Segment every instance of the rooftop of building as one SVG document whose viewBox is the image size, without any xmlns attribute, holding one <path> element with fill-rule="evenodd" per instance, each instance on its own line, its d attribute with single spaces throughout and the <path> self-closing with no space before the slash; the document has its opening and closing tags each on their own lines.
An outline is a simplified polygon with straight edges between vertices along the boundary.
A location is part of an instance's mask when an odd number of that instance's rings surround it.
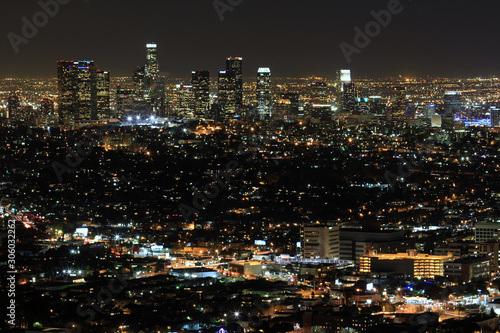
<svg viewBox="0 0 500 333">
<path fill-rule="evenodd" d="M 489 261 L 489 258 L 485 256 L 468 256 L 470 257 L 465 257 L 456 259 L 451 262 L 453 263 L 475 263 L 480 262 Z"/>
<path fill-rule="evenodd" d="M 418 253 L 410 250 L 405 253 L 397 253 L 393 254 L 387 253 L 379 253 L 373 252 L 366 255 L 365 256 L 386 260 L 410 259 L 425 259 L 440 260 L 453 258 L 453 256 L 450 252 L 446 255 L 435 255 L 422 253 Z"/>
</svg>

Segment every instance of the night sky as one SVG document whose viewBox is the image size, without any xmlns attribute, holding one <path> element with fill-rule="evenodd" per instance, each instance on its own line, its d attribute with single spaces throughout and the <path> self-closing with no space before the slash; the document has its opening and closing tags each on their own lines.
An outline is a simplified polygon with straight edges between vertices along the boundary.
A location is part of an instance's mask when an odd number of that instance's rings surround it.
<svg viewBox="0 0 500 333">
<path fill-rule="evenodd" d="M 21 36 L 22 16 L 31 19 L 41 8 L 35 0 L 2 0 L 0 15 L 1 41 L 0 61 L 0 77 L 56 76 L 56 60 L 93 60 L 100 69 L 110 70 L 113 76 L 130 75 L 132 70 L 145 62 L 145 43 L 153 41 L 159 44 L 160 71 L 174 77 L 188 77 L 193 69 L 207 69 L 214 71 L 225 68 L 225 56 L 244 56 L 244 76 L 249 77 L 260 67 L 271 67 L 274 76 L 298 76 L 313 75 L 333 77 L 337 68 L 352 68 L 354 78 L 401 75 L 410 76 L 483 76 L 500 74 L 500 42 L 498 38 L 500 30 L 500 2 L 496 0 L 477 1 L 441 0 L 402 0 L 403 12 L 393 16 L 391 22 L 358 54 L 354 54 L 349 65 L 338 46 L 342 42 L 353 44 L 355 25 L 362 28 L 373 19 L 369 12 L 387 8 L 388 1 L 362 0 L 244 0 L 230 12 L 226 12 L 222 23 L 213 5 L 213 0 L 64 0 L 69 3 L 61 6 L 59 13 L 49 20 L 28 43 L 19 45 L 19 54 L 15 53 L 7 36 L 10 31 Z M 219 0 L 223 3 L 240 0 Z"/>
</svg>

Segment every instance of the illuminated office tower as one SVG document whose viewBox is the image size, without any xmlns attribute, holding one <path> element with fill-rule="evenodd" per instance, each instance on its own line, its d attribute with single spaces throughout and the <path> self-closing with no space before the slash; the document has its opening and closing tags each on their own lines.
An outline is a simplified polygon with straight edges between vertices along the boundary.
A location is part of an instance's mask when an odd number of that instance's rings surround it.
<svg viewBox="0 0 500 333">
<path fill-rule="evenodd" d="M 84 120 L 92 120 L 97 119 L 96 86 L 95 71 L 93 61 L 58 61 L 58 82 L 59 112 L 60 122 L 67 125 L 72 125 L 75 121 Z"/>
<path fill-rule="evenodd" d="M 328 103 L 328 85 L 324 82 L 312 82 L 309 87 L 310 89 L 310 94 L 311 102 L 314 104 L 324 104 Z"/>
<path fill-rule="evenodd" d="M 226 117 L 231 117 L 235 115 L 237 111 L 236 98 L 237 100 L 236 87 L 236 73 L 233 71 L 229 71 L 218 71 L 218 102 L 221 106 L 223 110 L 222 110 Z"/>
<path fill-rule="evenodd" d="M 461 93 L 460 91 L 446 91 L 444 95 L 444 116 L 447 117 L 453 117 L 460 112 L 462 106 Z"/>
<path fill-rule="evenodd" d="M 157 44 L 153 43 L 150 43 L 146 45 L 147 51 L 145 74 L 146 77 L 155 77 L 159 76 L 159 64 L 157 56 Z"/>
<path fill-rule="evenodd" d="M 344 116 L 348 116 L 354 114 L 356 110 L 357 92 L 356 94 L 355 84 L 352 82 L 348 83 L 343 83 L 342 100 L 342 112 Z"/>
<path fill-rule="evenodd" d="M 243 57 L 228 57 L 226 60 L 226 71 L 235 71 L 235 91 L 236 97 L 235 102 L 237 111 L 240 109 L 243 103 L 243 84 L 242 67 Z"/>
<path fill-rule="evenodd" d="M 178 84 L 176 87 L 176 94 L 177 96 L 175 110 L 176 108 L 176 113 L 179 118 L 183 118 L 187 119 L 194 118 L 195 100 L 195 95 L 194 90 L 192 85 Z"/>
<path fill-rule="evenodd" d="M 8 97 L 8 112 L 6 118 L 16 118 L 17 114 L 19 113 L 20 105 L 19 101 L 19 97 L 15 95 Z"/>
<path fill-rule="evenodd" d="M 196 71 L 192 71 L 192 75 L 191 84 L 193 88 L 194 98 L 194 112 L 196 116 L 201 117 L 205 116 L 209 108 L 210 96 L 209 98 L 210 80 L 210 74 L 208 70 L 200 70 Z"/>
<path fill-rule="evenodd" d="M 257 75 L 257 95 L 258 107 L 260 119 L 270 119 L 272 116 L 272 102 L 271 79 L 271 72 L 269 68 L 259 68 Z"/>
<path fill-rule="evenodd" d="M 71 125 L 80 120 L 96 120 L 100 117 L 108 117 L 110 112 L 109 97 L 109 71 L 95 70 L 93 61 L 58 61 L 58 106 L 59 122 L 66 125 Z"/>
<path fill-rule="evenodd" d="M 43 126 L 45 126 L 58 123 L 54 107 L 54 101 L 49 99 L 43 99 L 40 103 L 40 120 L 39 124 Z"/>
<path fill-rule="evenodd" d="M 341 69 L 337 71 L 337 84 L 339 88 L 340 91 L 343 92 L 344 86 L 342 86 L 346 83 L 352 83 L 351 72 L 349 69 Z"/>
<path fill-rule="evenodd" d="M 76 76 L 78 69 L 78 63 L 73 61 L 58 61 L 57 65 L 58 71 L 58 111 L 60 119 L 60 123 L 68 125 L 74 123 L 75 117 L 77 115 L 78 101 L 76 92 L 78 88 Z"/>
<path fill-rule="evenodd" d="M 136 97 L 139 99 L 143 99 L 144 95 L 145 83 L 145 67 L 143 66 L 137 66 L 137 68 L 133 73 L 133 80 L 134 88 L 137 93 Z"/>
<path fill-rule="evenodd" d="M 96 70 L 96 96 L 97 118 L 110 118 L 110 74 L 108 71 Z"/>
<path fill-rule="evenodd" d="M 159 76 L 159 64 L 157 56 L 157 44 L 153 43 L 146 44 L 147 52 L 144 76 L 144 97 L 147 107 L 146 114 L 164 116 L 164 111 L 165 96 L 164 86 L 165 84 L 163 78 Z"/>
<path fill-rule="evenodd" d="M 124 117 L 136 116 L 139 112 L 136 108 L 137 91 L 133 89 L 121 89 L 119 86 L 115 92 L 115 114 L 114 116 L 119 118 Z"/>
<path fill-rule="evenodd" d="M 500 108 L 496 107 L 491 107 L 490 109 L 490 113 L 491 127 L 500 127 Z"/>
<path fill-rule="evenodd" d="M 96 89 L 95 72 L 93 61 L 81 61 L 78 63 L 77 80 L 77 92 L 78 108 L 77 113 L 78 115 L 77 120 L 93 120 L 97 119 Z"/>
<path fill-rule="evenodd" d="M 391 104 L 390 112 L 389 116 L 390 120 L 401 120 L 405 119 L 406 115 L 406 106 L 407 102 L 406 95 L 406 88 L 402 86 L 394 86 L 393 89 L 393 100 Z"/>
<path fill-rule="evenodd" d="M 353 83 L 352 80 L 351 71 L 348 69 L 342 69 L 338 70 L 337 69 L 336 92 L 337 107 L 338 113 L 337 111 L 337 116 L 344 116 L 349 115 L 344 113 L 344 93 L 345 85 Z M 352 106 L 346 106 L 347 109 Z"/>
</svg>

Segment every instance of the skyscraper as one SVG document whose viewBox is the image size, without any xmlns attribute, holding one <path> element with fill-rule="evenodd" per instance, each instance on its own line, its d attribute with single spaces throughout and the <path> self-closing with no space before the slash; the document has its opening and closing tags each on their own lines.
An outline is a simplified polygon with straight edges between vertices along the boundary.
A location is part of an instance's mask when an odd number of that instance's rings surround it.
<svg viewBox="0 0 500 333">
<path fill-rule="evenodd" d="M 357 97 L 356 95 L 355 84 L 352 82 L 348 83 L 343 83 L 342 100 L 342 112 L 344 116 L 348 116 L 353 114 L 355 111 L 356 107 L 356 103 Z"/>
<path fill-rule="evenodd" d="M 49 99 L 42 99 L 40 103 L 40 120 L 39 124 L 43 126 L 46 126 L 51 124 L 58 123 L 58 122 L 55 116 L 54 103 L 54 101 Z"/>
<path fill-rule="evenodd" d="M 490 109 L 490 113 L 491 127 L 500 127 L 500 108 L 496 107 L 491 107 Z"/>
<path fill-rule="evenodd" d="M 147 56 L 146 54 L 146 62 L 144 74 L 144 98 L 146 101 L 147 108 L 146 113 L 153 115 L 164 115 L 164 82 L 163 78 L 159 76 L 159 64 L 157 56 L 157 44 L 153 43 L 150 43 L 146 45 Z M 139 78 L 141 73 L 136 73 Z"/>
<path fill-rule="evenodd" d="M 146 61 L 145 74 L 146 77 L 157 77 L 159 74 L 159 64 L 157 56 L 157 44 L 153 43 L 150 43 L 146 45 L 147 53 Z"/>
<path fill-rule="evenodd" d="M 343 84 L 352 82 L 351 73 L 352 72 L 348 69 L 341 69 L 337 71 L 337 84 L 339 88 L 339 89 L 342 93 L 344 88 Z"/>
<path fill-rule="evenodd" d="M 309 87 L 310 89 L 310 95 L 311 103 L 316 104 L 324 104 L 328 103 L 328 84 L 322 81 L 315 81 L 311 83 Z"/>
<path fill-rule="evenodd" d="M 345 86 L 353 83 L 352 81 L 351 70 L 347 69 L 341 69 L 337 71 L 336 89 L 337 109 L 337 116 L 343 116 L 353 114 L 351 113 L 345 113 L 343 109 L 351 110 L 348 112 L 354 112 L 355 99 L 356 96 L 353 97 L 354 101 L 351 101 L 350 98 L 349 96 L 344 95 Z M 348 97 L 348 101 L 353 105 L 344 105 L 344 99 Z M 351 87 L 354 88 L 354 86 Z"/>
<path fill-rule="evenodd" d="M 77 63 L 70 61 L 58 61 L 57 66 L 58 74 L 58 111 L 60 119 L 60 123 L 65 124 L 73 124 L 75 116 L 77 112 L 77 98 L 76 94 L 77 86 L 76 74 L 77 70 Z"/>
<path fill-rule="evenodd" d="M 179 118 L 192 118 L 195 116 L 193 112 L 195 108 L 195 94 L 192 85 L 180 84 L 176 86 L 177 93 L 176 114 Z"/>
<path fill-rule="evenodd" d="M 145 81 L 145 67 L 143 66 L 137 66 L 137 68 L 133 73 L 133 78 L 134 88 L 136 92 L 137 90 L 137 98 L 142 99 L 143 99 L 144 95 Z"/>
<path fill-rule="evenodd" d="M 242 67 L 243 57 L 228 57 L 226 60 L 226 71 L 235 71 L 235 92 L 236 96 L 235 99 L 235 103 L 237 111 L 240 109 L 243 103 L 243 84 Z"/>
<path fill-rule="evenodd" d="M 257 95 L 258 107 L 260 119 L 270 119 L 272 115 L 272 103 L 271 80 L 271 72 L 269 68 L 259 68 L 257 75 Z"/>
<path fill-rule="evenodd" d="M 128 117 L 140 114 L 140 110 L 137 109 L 138 104 L 137 103 L 137 91 L 133 89 L 122 89 L 119 85 L 115 93 L 115 112 L 114 117 Z"/>
<path fill-rule="evenodd" d="M 97 115 L 95 70 L 93 61 L 80 61 L 78 64 L 78 70 L 76 74 L 77 82 L 77 99 L 78 103 L 77 118 L 79 120 L 93 120 L 97 119 Z"/>
<path fill-rule="evenodd" d="M 108 118 L 111 116 L 110 113 L 110 75 L 108 71 L 96 70 L 96 88 L 97 118 Z"/>
<path fill-rule="evenodd" d="M 96 93 L 95 78 L 95 71 L 93 61 L 58 61 L 58 84 L 59 112 L 60 122 L 67 125 L 72 125 L 75 121 L 97 119 Z"/>
<path fill-rule="evenodd" d="M 407 102 L 406 95 L 406 88 L 402 86 L 394 86 L 393 89 L 393 95 L 394 93 L 392 104 L 391 102 L 391 107 L 389 111 L 389 120 L 401 120 L 405 119 L 406 115 L 406 106 Z"/>
<path fill-rule="evenodd" d="M 236 87 L 236 73 L 233 71 L 218 71 L 218 102 L 221 106 L 226 117 L 230 117 L 235 115 L 237 111 L 236 98 L 237 100 Z"/>
<path fill-rule="evenodd" d="M 19 111 L 20 105 L 19 101 L 19 97 L 15 95 L 13 95 L 8 97 L 8 112 L 6 118 L 15 118 L 17 114 Z"/>
<path fill-rule="evenodd" d="M 80 120 L 96 120 L 100 117 L 108 117 L 110 108 L 109 103 L 109 72 L 105 71 L 95 70 L 93 61 L 86 61 L 58 61 L 58 97 L 59 101 L 58 106 L 59 119 L 61 124 L 71 125 Z"/>
<path fill-rule="evenodd" d="M 201 117 L 205 115 L 209 107 L 210 97 L 209 99 L 210 79 L 210 74 L 208 70 L 199 70 L 197 71 L 192 71 L 192 75 L 191 84 L 193 86 L 194 96 L 195 101 L 194 112 L 196 116 Z"/>
<path fill-rule="evenodd" d="M 461 96 L 461 92 L 459 91 L 446 91 L 444 95 L 444 116 L 447 117 L 453 117 L 458 113 L 460 112 L 462 105 Z"/>
</svg>

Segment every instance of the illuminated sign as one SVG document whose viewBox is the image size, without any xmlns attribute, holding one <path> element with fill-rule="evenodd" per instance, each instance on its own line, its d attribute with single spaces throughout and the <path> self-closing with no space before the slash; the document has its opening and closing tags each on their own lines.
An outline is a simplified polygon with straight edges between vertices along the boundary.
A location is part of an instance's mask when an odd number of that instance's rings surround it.
<svg viewBox="0 0 500 333">
<path fill-rule="evenodd" d="M 264 246 L 266 245 L 266 241 L 264 240 L 255 240 L 254 243 L 255 245 Z"/>
<path fill-rule="evenodd" d="M 151 248 L 150 248 L 152 252 L 159 252 L 163 251 L 164 248 L 163 245 L 153 245 L 155 246 L 151 246 Z"/>
</svg>

